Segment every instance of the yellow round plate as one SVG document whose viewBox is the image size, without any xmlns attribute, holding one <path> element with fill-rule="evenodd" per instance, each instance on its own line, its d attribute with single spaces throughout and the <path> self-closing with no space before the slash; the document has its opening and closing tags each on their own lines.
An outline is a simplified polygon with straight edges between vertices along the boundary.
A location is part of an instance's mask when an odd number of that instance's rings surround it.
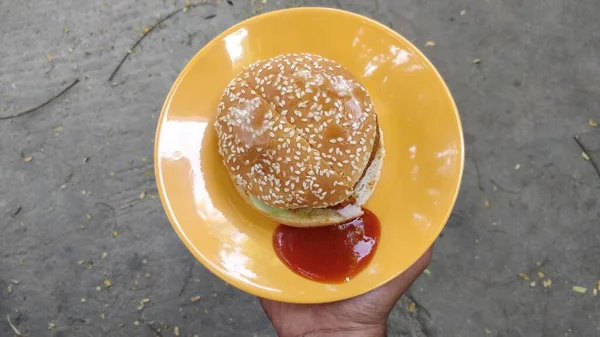
<svg viewBox="0 0 600 337">
<path fill-rule="evenodd" d="M 166 212 L 179 237 L 201 263 L 229 284 L 257 296 L 286 302 L 309 303 L 329 302 L 353 297 L 378 287 L 403 272 L 422 255 L 438 236 L 449 216 L 458 193 L 464 162 L 462 132 L 458 112 L 449 91 L 436 69 L 416 47 L 392 30 L 366 17 L 338 10 L 319 8 L 301 8 L 277 11 L 254 17 L 232 27 L 207 44 L 188 64 L 175 82 L 165 102 L 158 126 L 155 145 L 155 166 L 158 189 Z M 348 282 L 341 284 L 326 284 L 314 282 L 297 275 L 280 262 L 272 248 L 272 234 L 277 224 L 265 218 L 248 206 L 237 193 L 223 165 L 217 150 L 217 138 L 213 125 L 220 96 L 230 80 L 246 66 L 258 60 L 293 52 L 315 53 L 337 61 L 355 74 L 370 92 L 385 136 L 386 155 L 382 175 L 377 188 L 367 207 L 377 215 L 381 223 L 381 240 L 371 263 L 364 271 Z"/>
</svg>

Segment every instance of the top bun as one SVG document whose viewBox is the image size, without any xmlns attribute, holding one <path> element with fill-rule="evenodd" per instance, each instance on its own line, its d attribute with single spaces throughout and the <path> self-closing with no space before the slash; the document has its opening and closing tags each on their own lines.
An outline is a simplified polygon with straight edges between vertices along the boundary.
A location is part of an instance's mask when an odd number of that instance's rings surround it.
<svg viewBox="0 0 600 337">
<path fill-rule="evenodd" d="M 308 54 L 288 54 L 256 62 L 235 77 L 226 88 L 219 104 L 216 124 L 219 152 L 230 175 L 239 190 L 257 198 L 268 206 L 285 209 L 312 208 L 325 208 L 340 204 L 352 195 L 355 187 L 367 167 L 375 142 L 377 127 L 377 118 L 368 92 L 350 72 L 335 62 L 319 56 Z"/>
</svg>

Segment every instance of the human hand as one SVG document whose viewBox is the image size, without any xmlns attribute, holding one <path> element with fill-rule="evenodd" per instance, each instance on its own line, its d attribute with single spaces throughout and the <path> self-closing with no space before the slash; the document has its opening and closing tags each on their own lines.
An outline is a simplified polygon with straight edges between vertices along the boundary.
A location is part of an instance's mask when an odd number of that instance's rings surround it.
<svg viewBox="0 0 600 337">
<path fill-rule="evenodd" d="M 365 294 L 349 299 L 337 302 L 320 304 L 298 304 L 279 302 L 261 298 L 259 300 L 263 309 L 273 325 L 278 335 L 286 337 L 293 336 L 385 336 L 387 319 L 391 311 L 398 300 L 424 270 L 430 262 L 433 250 L 433 246 L 427 250 L 425 254 L 406 271 L 386 284 Z"/>
</svg>

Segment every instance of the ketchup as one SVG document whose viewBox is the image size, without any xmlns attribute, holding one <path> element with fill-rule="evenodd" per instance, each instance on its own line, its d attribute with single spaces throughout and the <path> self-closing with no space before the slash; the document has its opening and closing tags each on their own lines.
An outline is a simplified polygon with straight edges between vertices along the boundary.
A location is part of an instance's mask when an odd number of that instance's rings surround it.
<svg viewBox="0 0 600 337">
<path fill-rule="evenodd" d="M 273 243 L 275 251 L 280 260 L 293 271 L 306 278 L 323 283 L 341 283 L 346 282 L 366 268 L 372 259 L 377 247 L 380 235 L 380 223 L 376 216 L 364 208 L 364 214 L 360 217 L 339 225 L 307 228 L 301 228 L 279 225 L 276 229 L 273 236 Z"/>
</svg>

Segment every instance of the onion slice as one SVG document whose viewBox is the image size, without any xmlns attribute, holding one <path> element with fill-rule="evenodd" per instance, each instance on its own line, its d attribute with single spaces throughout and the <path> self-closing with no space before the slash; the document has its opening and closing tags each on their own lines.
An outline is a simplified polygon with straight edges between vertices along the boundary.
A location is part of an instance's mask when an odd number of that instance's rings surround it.
<svg viewBox="0 0 600 337">
<path fill-rule="evenodd" d="M 357 216 L 359 216 L 361 212 L 361 208 L 357 205 L 349 205 L 345 207 L 336 211 L 341 216 L 345 218 L 349 218 Z"/>
</svg>

